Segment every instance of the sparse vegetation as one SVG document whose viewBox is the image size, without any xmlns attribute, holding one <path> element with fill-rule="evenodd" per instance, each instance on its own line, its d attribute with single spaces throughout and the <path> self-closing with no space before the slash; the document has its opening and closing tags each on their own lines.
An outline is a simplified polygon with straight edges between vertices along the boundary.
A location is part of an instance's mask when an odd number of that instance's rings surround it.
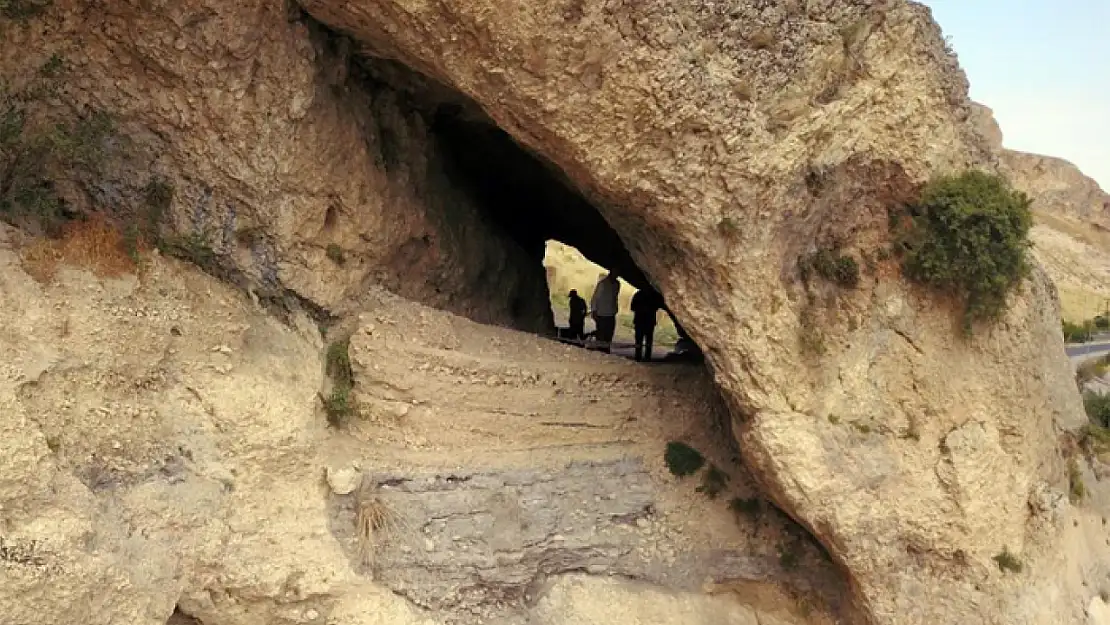
<svg viewBox="0 0 1110 625">
<path fill-rule="evenodd" d="M 331 243 L 326 248 L 325 253 L 327 258 L 337 265 L 343 265 L 345 261 L 345 256 L 341 247 L 335 243 Z"/>
<path fill-rule="evenodd" d="M 385 542 L 402 534 L 406 526 L 405 520 L 388 500 L 371 488 L 361 487 L 356 495 L 356 529 L 360 556 L 364 564 L 372 565 L 379 549 Z"/>
<path fill-rule="evenodd" d="M 904 223 L 901 214 L 893 216 L 903 257 L 903 270 L 910 279 L 959 297 L 964 305 L 964 327 L 969 333 L 974 322 L 997 320 L 1004 313 L 1009 295 L 1029 273 L 1028 232 L 1032 225 L 1031 200 L 1022 193 L 1014 190 L 1003 177 L 978 171 L 969 171 L 959 175 L 937 178 L 926 186 L 917 205 L 909 207 L 908 223 Z"/>
<path fill-rule="evenodd" d="M 1084 406 L 1086 413 L 1091 424 L 1101 428 L 1110 428 L 1110 395 L 1106 395 L 1094 392 L 1086 392 L 1083 396 Z"/>
<path fill-rule="evenodd" d="M 1023 569 L 1023 564 L 1015 555 L 1009 552 L 1008 548 L 1004 548 L 1003 551 L 992 558 L 997 564 L 1001 571 L 1006 572 L 1020 573 Z"/>
<path fill-rule="evenodd" d="M 91 111 L 83 115 L 59 113 L 47 105 L 57 92 L 66 66 L 64 59 L 54 54 L 31 79 L 16 85 L 0 80 L 0 173 L 0 219 L 17 227 L 56 237 L 61 235 L 63 224 L 78 216 L 66 203 L 58 187 L 58 181 L 74 181 L 98 176 L 106 155 L 109 137 L 115 134 L 114 119 L 103 111 Z M 33 3 L 8 3 L 8 10 L 26 11 Z"/>
<path fill-rule="evenodd" d="M 1082 324 L 1078 324 L 1064 320 L 1062 323 L 1062 330 L 1065 342 L 1070 343 L 1083 343 L 1091 341 L 1094 329 L 1090 321 Z"/>
<path fill-rule="evenodd" d="M 341 427 L 354 411 L 353 401 L 351 395 L 353 388 L 353 374 L 349 357 L 349 345 L 347 341 L 330 343 L 326 354 L 325 371 L 331 382 L 331 392 L 322 399 L 329 424 L 334 427 Z"/>
<path fill-rule="evenodd" d="M 704 455 L 685 443 L 673 441 L 667 444 L 664 459 L 667 466 L 671 473 L 679 478 L 695 474 L 705 463 Z"/>
<path fill-rule="evenodd" d="M 53 280 L 60 265 L 66 265 L 85 268 L 102 277 L 114 277 L 136 270 L 136 263 L 125 236 L 115 227 L 101 217 L 94 216 L 87 219 L 70 222 L 62 226 L 62 233 L 57 239 L 39 238 L 21 250 L 22 267 L 38 282 L 47 283 Z"/>
<path fill-rule="evenodd" d="M 758 498 L 744 498 L 736 497 L 729 501 L 729 507 L 732 512 L 738 515 L 745 515 L 751 517 L 757 516 L 760 512 L 762 507 L 761 502 Z"/>
<path fill-rule="evenodd" d="M 1110 429 L 1098 425 L 1093 423 L 1088 423 L 1081 432 L 1080 440 L 1084 447 L 1092 453 L 1099 454 L 1110 451 Z"/>
<path fill-rule="evenodd" d="M 710 464 L 708 468 L 703 475 L 702 485 L 698 487 L 697 491 L 703 493 L 710 499 L 716 499 L 726 488 L 730 478 L 727 474 L 715 465 Z"/>
<path fill-rule="evenodd" d="M 735 218 L 727 216 L 720 219 L 717 225 L 718 232 L 729 238 L 733 238 L 738 237 L 740 233 L 740 229 L 738 221 Z"/>
<path fill-rule="evenodd" d="M 853 429 L 862 434 L 870 434 L 873 429 L 870 424 L 857 422 L 852 422 L 851 425 Z"/>
<path fill-rule="evenodd" d="M 779 554 L 779 562 L 783 569 L 789 571 L 796 569 L 800 563 L 801 555 L 797 542 L 781 543 L 778 548 Z"/>
<path fill-rule="evenodd" d="M 830 424 L 834 425 L 838 425 L 841 423 L 841 419 L 838 415 L 834 414 L 829 414 L 827 418 Z"/>
<path fill-rule="evenodd" d="M 1086 383 L 1102 377 L 1110 367 L 1110 354 L 1089 359 L 1077 366 L 1076 371 L 1076 382 L 1080 391 L 1083 391 Z M 1110 412 L 1110 406 L 1106 406 L 1105 410 Z M 1085 403 L 1087 403 L 1087 397 L 1084 395 Z M 1097 402 L 1097 398 L 1092 398 L 1092 400 Z M 1090 407 L 1087 414 L 1091 413 Z"/>
<path fill-rule="evenodd" d="M 812 302 L 802 310 L 799 316 L 798 338 L 801 350 L 805 354 L 816 356 L 824 355 L 827 350 L 825 343 L 824 334 L 818 323 L 818 317 Z"/>
<path fill-rule="evenodd" d="M 1074 503 L 1078 503 L 1084 499 L 1088 493 L 1084 483 L 1082 473 L 1076 458 L 1072 457 L 1069 461 L 1068 465 L 1069 487 L 1069 499 Z"/>
<path fill-rule="evenodd" d="M 807 282 L 814 274 L 843 288 L 850 289 L 858 287 L 860 277 L 859 263 L 851 256 L 841 253 L 837 248 L 823 248 L 799 260 L 799 270 L 803 281 Z"/>
<path fill-rule="evenodd" d="M 53 4 L 53 0 L 0 0 L 0 17 L 18 21 L 25 21 L 35 17 L 43 13 Z"/>
<path fill-rule="evenodd" d="M 210 236 L 205 232 L 195 231 L 187 234 L 170 236 L 161 241 L 161 246 L 169 252 L 192 263 L 205 270 L 212 271 L 218 267 L 218 256 L 212 246 Z"/>
</svg>

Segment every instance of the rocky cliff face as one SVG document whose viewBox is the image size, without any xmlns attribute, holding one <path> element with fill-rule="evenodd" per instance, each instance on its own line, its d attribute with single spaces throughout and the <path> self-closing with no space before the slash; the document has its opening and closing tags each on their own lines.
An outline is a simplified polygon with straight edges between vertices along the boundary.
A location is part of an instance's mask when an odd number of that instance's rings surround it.
<svg viewBox="0 0 1110 625">
<path fill-rule="evenodd" d="M 1110 228 L 1110 195 L 1103 191 L 1097 182 L 1084 174 L 1073 164 L 1060 158 L 1022 152 L 1003 148 L 1003 133 L 989 108 L 977 103 L 973 105 L 973 118 L 975 126 L 1001 156 L 1001 164 L 1014 183 L 1034 199 L 1034 209 L 1050 214 L 1078 219 L 1104 230 Z"/>
<path fill-rule="evenodd" d="M 990 109 L 980 104 L 973 104 L 973 124 L 998 153 L 1000 168 L 1017 186 L 1032 198 L 1037 224 L 1032 234 L 1036 255 L 1060 291 L 1064 316 L 1074 321 L 1083 321 L 1104 312 L 1105 302 L 1110 295 L 1110 232 L 1110 197 L 1096 181 L 1083 174 L 1075 165 L 1063 159 L 1005 149 L 1002 144 L 1003 134 Z"/>
<path fill-rule="evenodd" d="M 887 210 L 912 198 L 917 185 L 935 172 L 992 162 L 992 145 L 971 127 L 965 80 L 925 8 L 902 1 L 727 3 L 478 0 L 461 4 L 401 0 L 305 1 L 307 16 L 276 1 L 99 4 L 65 0 L 26 26 L 5 24 L 4 72 L 29 71 L 59 51 L 77 67 L 62 103 L 111 109 L 139 147 L 106 197 L 123 202 L 155 171 L 177 182 L 171 229 L 205 235 L 222 263 L 254 293 L 275 291 L 339 314 L 375 306 L 366 289 L 372 284 L 488 322 L 529 327 L 545 326 L 536 242 L 574 214 L 592 227 L 566 230 L 567 242 L 593 248 L 660 289 L 705 354 L 733 422 L 745 464 L 763 491 L 822 544 L 842 575 L 847 603 L 818 602 L 840 619 L 864 623 L 1080 623 L 1098 611 L 1107 560 L 1099 513 L 1070 505 L 1059 435 L 1080 422 L 1080 411 L 1060 338 L 1054 291 L 1037 271 L 1002 322 L 968 340 L 959 336 L 954 305 L 902 282 L 893 260 L 885 259 Z M 612 608 L 574 602 L 592 593 L 699 611 L 705 623 L 771 619 L 682 595 L 659 596 L 575 577 L 538 589 L 539 574 L 612 571 L 684 593 L 668 551 L 695 553 L 686 572 L 701 577 L 711 556 L 669 538 L 651 547 L 664 558 L 638 569 L 635 546 L 596 520 L 626 518 L 653 486 L 636 464 L 596 464 L 633 503 L 605 504 L 603 493 L 561 482 L 584 474 L 581 465 L 551 464 L 545 477 L 517 471 L 481 471 L 338 481 L 327 491 L 304 470 L 306 454 L 332 464 L 346 446 L 398 454 L 401 466 L 425 449 L 420 420 L 389 422 L 423 405 L 407 386 L 461 371 L 450 352 L 469 327 L 417 345 L 412 379 L 381 374 L 398 363 L 366 337 L 355 340 L 356 394 L 378 426 L 334 441 L 310 407 L 321 380 L 302 371 L 312 342 L 241 335 L 244 349 L 282 375 L 216 364 L 202 391 L 186 374 L 175 388 L 196 418 L 138 413 L 121 448 L 151 451 L 142 463 L 121 457 L 104 479 L 120 489 L 101 495 L 84 465 L 57 464 L 48 437 L 61 436 L 67 413 L 13 425 L 26 470 L 8 482 L 20 537 L 32 539 L 51 518 L 35 510 L 69 505 L 67 496 L 37 503 L 51 487 L 76 501 L 59 531 L 87 598 L 100 586 L 145 590 L 110 595 L 153 623 L 173 608 L 167 587 L 181 591 L 180 610 L 207 625 L 266 622 L 404 622 L 425 610 L 516 607 L 477 615 L 564 623 L 612 619 Z M 366 481 L 395 488 L 398 507 L 427 511 L 434 521 L 410 550 L 387 553 L 393 568 L 379 580 L 413 603 L 401 603 L 346 561 L 349 536 L 328 525 L 359 515 L 347 496 Z M 518 194 L 490 197 L 488 169 L 457 180 L 434 121 L 447 112 L 470 126 L 502 131 L 528 151 L 514 152 L 479 132 L 476 152 L 506 164 L 518 153 L 538 163 L 523 170 L 566 199 L 520 207 Z M 188 496 L 231 507 L 212 520 L 148 483 L 178 461 L 155 427 L 202 432 L 205 452 L 223 458 L 238 498 L 222 499 L 216 482 Z M 460 436 L 537 420 L 536 409 L 491 420 L 489 354 L 482 353 L 460 376 L 472 415 Z M 836 245 L 865 269 L 857 289 L 800 280 L 796 267 L 805 255 Z M 16 342 L 8 401 L 14 414 L 35 414 L 61 403 L 61 395 L 20 394 L 46 347 Z M 52 572 L 26 572 L 9 600 L 26 623 L 48 604 L 53 623 L 71 617 L 49 590 Z M 579 524 L 563 531 L 534 503 L 555 491 L 584 499 Z M 86 458 L 113 457 L 112 433 L 126 427 L 114 417 L 93 434 L 75 429 L 70 442 Z M 680 433 L 624 429 L 639 417 L 639 404 L 600 427 L 656 443 Z M 116 400 L 110 381 L 131 379 L 134 372 L 103 373 L 87 384 L 89 402 Z M 109 579 L 155 542 L 163 560 Z M 408 309 L 391 341 L 400 345 L 422 317 Z M 547 389 L 528 372 L 525 397 L 545 406 Z M 1021 573 L 1002 572 L 994 558 L 1005 551 L 1026 563 Z M 710 569 L 708 577 L 763 581 L 758 572 Z M 184 515 L 192 552 L 167 538 Z M 24 322 L 52 318 L 36 294 Z M 276 546 L 299 566 L 265 567 Z M 828 580 L 808 585 L 814 596 L 838 596 Z M 472 466 L 489 450 L 454 450 Z M 384 321 L 363 318 L 361 328 L 372 338 Z M 97 343 L 107 353 L 142 336 Z M 769 580 L 776 588 L 804 586 L 784 576 Z M 479 544 L 493 536 L 507 540 L 503 549 Z M 492 498 L 510 485 L 520 500 Z M 524 428 L 537 442 L 554 434 Z M 282 397 L 291 411 L 266 408 Z M 181 509 L 164 515 L 151 501 Z M 333 243 L 344 262 L 327 258 Z"/>
</svg>

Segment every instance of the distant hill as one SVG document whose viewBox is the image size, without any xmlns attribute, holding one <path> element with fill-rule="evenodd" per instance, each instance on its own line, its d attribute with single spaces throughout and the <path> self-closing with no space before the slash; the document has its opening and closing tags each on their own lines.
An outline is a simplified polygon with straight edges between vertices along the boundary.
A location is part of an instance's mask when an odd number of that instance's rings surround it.
<svg viewBox="0 0 1110 625">
<path fill-rule="evenodd" d="M 1036 224 L 1032 234 L 1035 255 L 1059 288 L 1063 317 L 1078 322 L 1104 311 L 1110 298 L 1110 196 L 1096 181 L 1082 173 L 1078 167 L 1064 159 L 1006 149 L 1003 145 L 1003 133 L 989 107 L 976 104 L 973 110 L 972 122 L 981 134 L 994 145 L 1000 156 L 1000 168 L 1011 180 L 1014 185 L 1032 198 Z"/>
</svg>

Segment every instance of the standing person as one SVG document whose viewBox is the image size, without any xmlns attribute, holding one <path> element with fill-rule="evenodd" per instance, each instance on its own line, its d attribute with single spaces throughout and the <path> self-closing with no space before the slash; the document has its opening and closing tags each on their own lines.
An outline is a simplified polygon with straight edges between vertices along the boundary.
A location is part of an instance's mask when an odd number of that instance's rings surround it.
<svg viewBox="0 0 1110 625">
<path fill-rule="evenodd" d="M 662 297 L 659 293 L 651 289 L 641 289 L 634 294 L 631 303 L 633 314 L 633 322 L 635 334 L 635 361 L 652 361 L 653 342 L 658 310 L 663 307 Z"/>
<path fill-rule="evenodd" d="M 584 299 L 579 296 L 576 290 L 572 289 L 568 293 L 569 301 L 569 338 L 576 340 L 584 340 L 584 328 L 585 319 L 587 312 L 587 305 Z"/>
<path fill-rule="evenodd" d="M 607 353 L 611 352 L 611 346 L 616 326 L 616 316 L 618 309 L 618 298 L 620 286 L 616 273 L 611 271 L 598 281 L 593 293 L 590 306 L 592 315 L 597 328 L 596 338 L 605 346 L 600 350 Z"/>
</svg>

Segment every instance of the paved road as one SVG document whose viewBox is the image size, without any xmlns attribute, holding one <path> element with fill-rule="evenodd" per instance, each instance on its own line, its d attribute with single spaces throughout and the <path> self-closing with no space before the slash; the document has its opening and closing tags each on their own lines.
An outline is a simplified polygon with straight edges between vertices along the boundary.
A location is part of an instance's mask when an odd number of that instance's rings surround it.
<svg viewBox="0 0 1110 625">
<path fill-rule="evenodd" d="M 1108 352 L 1110 352 L 1110 343 L 1090 343 L 1086 344 L 1067 345 L 1066 348 L 1067 355 L 1072 358 Z"/>
</svg>

